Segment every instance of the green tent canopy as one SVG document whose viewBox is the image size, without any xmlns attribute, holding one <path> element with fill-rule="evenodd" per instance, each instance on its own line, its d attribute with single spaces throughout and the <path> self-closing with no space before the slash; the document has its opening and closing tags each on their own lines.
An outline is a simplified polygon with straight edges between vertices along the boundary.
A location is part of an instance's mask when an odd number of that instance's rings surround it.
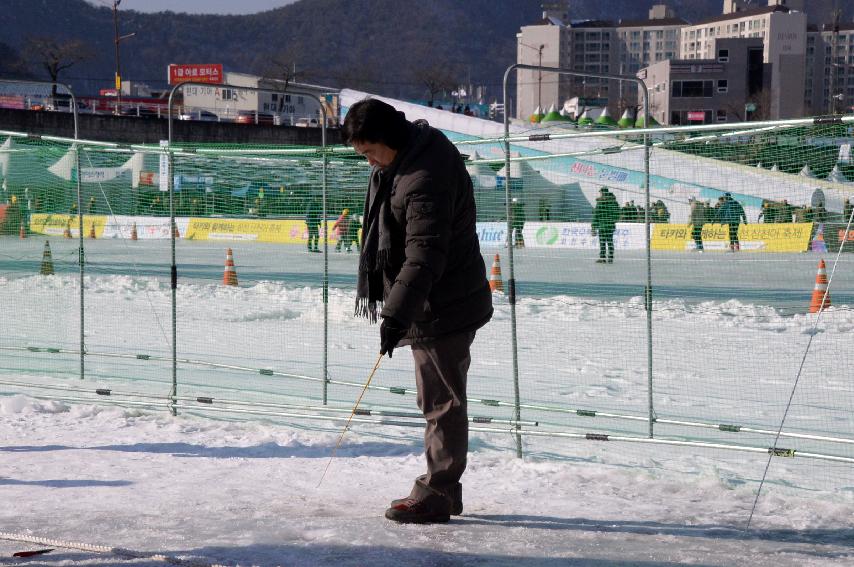
<svg viewBox="0 0 854 567">
<path fill-rule="evenodd" d="M 541 120 L 542 123 L 549 122 L 557 122 L 564 121 L 563 117 L 556 109 L 554 104 L 552 104 L 548 112 Z"/>
<path fill-rule="evenodd" d="M 600 126 L 611 127 L 615 127 L 618 125 L 617 121 L 613 119 L 607 107 L 604 107 L 603 111 L 599 117 L 595 120 L 595 124 Z"/>
<path fill-rule="evenodd" d="M 637 118 L 635 122 L 635 128 L 642 128 L 646 125 L 644 120 L 645 116 L 643 113 L 639 113 Z M 648 120 L 648 125 L 651 127 L 660 125 L 659 124 L 652 115 Z"/>
<path fill-rule="evenodd" d="M 617 123 L 620 128 L 630 128 L 634 126 L 635 122 L 634 118 L 630 115 L 629 109 L 626 109 Z"/>
</svg>

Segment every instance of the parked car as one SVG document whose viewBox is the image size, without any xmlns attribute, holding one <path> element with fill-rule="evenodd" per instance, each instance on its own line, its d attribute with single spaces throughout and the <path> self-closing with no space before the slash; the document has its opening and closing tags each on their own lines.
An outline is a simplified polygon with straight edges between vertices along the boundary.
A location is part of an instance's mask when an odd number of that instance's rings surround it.
<svg viewBox="0 0 854 567">
<path fill-rule="evenodd" d="M 211 112 L 203 110 L 197 111 L 186 111 L 178 116 L 179 120 L 196 121 L 216 122 L 219 121 L 219 117 L 215 114 Z"/>
<path fill-rule="evenodd" d="M 295 121 L 294 126 L 299 127 L 318 127 L 319 125 L 317 118 L 300 118 Z"/>
<path fill-rule="evenodd" d="M 71 98 L 58 98 L 58 97 L 52 100 L 49 99 L 43 106 L 43 110 L 59 112 L 72 112 Z M 78 112 L 88 109 L 88 106 L 82 101 L 77 101 Z"/>
<path fill-rule="evenodd" d="M 256 112 L 252 111 L 239 111 L 234 122 L 241 124 L 249 124 L 270 125 L 274 125 L 274 114 L 258 112 L 257 115 L 257 123 L 256 120 Z"/>
</svg>

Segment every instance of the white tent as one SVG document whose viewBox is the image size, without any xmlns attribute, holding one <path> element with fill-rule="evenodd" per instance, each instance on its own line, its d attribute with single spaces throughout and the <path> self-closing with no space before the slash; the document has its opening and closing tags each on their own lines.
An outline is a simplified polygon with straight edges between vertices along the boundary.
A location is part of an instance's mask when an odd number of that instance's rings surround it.
<svg viewBox="0 0 854 567">
<path fill-rule="evenodd" d="M 849 183 L 848 179 L 843 175 L 836 164 L 827 176 L 827 180 L 836 183 Z"/>
<path fill-rule="evenodd" d="M 0 176 L 5 180 L 8 174 L 9 165 L 12 147 L 12 138 L 8 137 L 6 141 L 0 147 Z"/>
<path fill-rule="evenodd" d="M 579 183 L 575 182 L 564 184 L 555 183 L 546 178 L 527 161 L 510 161 L 510 186 L 512 195 L 522 201 L 527 220 L 538 220 L 540 204 L 548 204 L 552 220 L 572 220 L 589 216 L 592 208 L 584 194 Z M 498 185 L 503 189 L 507 177 L 505 164 L 497 174 Z"/>
<path fill-rule="evenodd" d="M 801 171 L 799 173 L 800 176 L 810 178 L 816 178 L 816 177 L 812 172 L 808 164 L 805 164 Z"/>
<path fill-rule="evenodd" d="M 131 177 L 131 184 L 132 188 L 138 188 L 140 175 L 143 167 L 144 157 L 143 152 L 135 152 L 125 163 L 117 167 L 80 167 L 82 183 L 98 183 L 112 181 L 130 171 Z M 69 150 L 66 154 L 55 163 L 48 167 L 48 171 L 60 178 L 68 181 L 72 180 L 73 171 L 76 167 L 75 160 L 76 143 Z"/>
</svg>

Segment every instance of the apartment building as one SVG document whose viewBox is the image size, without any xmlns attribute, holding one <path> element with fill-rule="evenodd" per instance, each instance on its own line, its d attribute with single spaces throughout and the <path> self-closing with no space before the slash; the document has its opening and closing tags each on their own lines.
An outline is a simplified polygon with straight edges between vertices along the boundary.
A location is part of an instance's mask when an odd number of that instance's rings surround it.
<svg viewBox="0 0 854 567">
<path fill-rule="evenodd" d="M 845 23 L 827 24 L 820 26 L 810 26 L 807 31 L 806 50 L 806 67 L 804 91 L 805 111 L 807 115 L 846 113 L 854 111 L 854 23 Z"/>
<path fill-rule="evenodd" d="M 570 21 L 566 2 L 545 3 L 542 22 L 521 28 L 517 36 L 517 62 L 569 68 L 578 71 L 635 76 L 642 69 L 670 59 L 727 62 L 718 39 L 757 39 L 761 41 L 761 50 L 751 43 L 745 72 L 751 78 L 747 88 L 753 102 L 763 107 L 755 115 L 771 119 L 854 111 L 854 23 L 816 24 L 817 15 L 807 15 L 807 0 L 722 0 L 722 14 L 690 25 L 664 5 L 654 5 L 645 21 Z M 576 77 L 571 78 L 525 70 L 517 76 L 516 117 L 528 117 L 538 105 L 544 110 L 576 96 L 586 98 L 606 98 L 613 115 L 638 103 L 636 88 L 632 83 Z M 761 93 L 755 92 L 761 76 Z"/>
<path fill-rule="evenodd" d="M 744 120 L 758 109 L 745 101 L 756 100 L 764 85 L 770 80 L 771 66 L 760 62 L 764 42 L 759 38 L 719 38 L 712 41 L 716 57 L 705 59 L 671 59 L 662 61 L 641 70 L 639 76 L 647 85 L 650 95 L 650 114 L 658 123 L 671 125 L 710 124 Z M 758 58 L 760 65 L 754 65 Z"/>
<path fill-rule="evenodd" d="M 715 59 L 719 56 L 715 51 L 716 40 L 723 38 L 759 38 L 763 41 L 762 63 L 772 65 L 771 80 L 766 87 L 769 91 L 770 109 L 767 116 L 774 119 L 804 116 L 805 106 L 803 97 L 790 95 L 803 91 L 805 85 L 807 57 L 807 15 L 778 3 L 783 0 L 770 0 L 771 5 L 736 10 L 681 28 L 680 58 L 685 60 L 700 59 Z M 734 0 L 725 0 L 725 7 L 740 4 Z M 751 61 L 751 65 L 758 66 L 758 61 Z"/>
<path fill-rule="evenodd" d="M 664 5 L 656 5 L 649 11 L 649 20 L 617 22 L 593 20 L 569 21 L 565 2 L 544 3 L 543 19 L 535 24 L 522 27 L 517 36 L 517 63 L 566 68 L 591 73 L 633 75 L 648 64 L 678 56 L 679 29 L 687 24 Z M 634 83 L 590 77 L 573 77 L 535 71 L 518 71 L 516 116 L 522 118 L 529 117 L 538 106 L 544 110 L 554 103 L 558 107 L 566 100 L 574 97 L 607 99 L 609 108 L 613 114 L 628 106 L 633 106 L 637 95 L 637 89 Z"/>
</svg>

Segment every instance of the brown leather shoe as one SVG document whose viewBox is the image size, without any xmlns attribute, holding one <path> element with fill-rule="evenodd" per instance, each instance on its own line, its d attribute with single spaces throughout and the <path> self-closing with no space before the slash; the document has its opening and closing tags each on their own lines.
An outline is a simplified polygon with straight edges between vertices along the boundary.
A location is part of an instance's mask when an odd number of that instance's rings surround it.
<svg viewBox="0 0 854 567">
<path fill-rule="evenodd" d="M 463 513 L 462 490 L 462 484 L 457 483 L 449 489 L 446 496 L 451 499 L 451 504 L 450 515 L 460 515 Z M 403 503 L 409 499 L 417 499 L 426 492 L 426 475 L 422 475 L 417 478 L 409 496 L 406 498 L 396 499 L 391 502 L 390 507 L 393 508 Z"/>
</svg>

